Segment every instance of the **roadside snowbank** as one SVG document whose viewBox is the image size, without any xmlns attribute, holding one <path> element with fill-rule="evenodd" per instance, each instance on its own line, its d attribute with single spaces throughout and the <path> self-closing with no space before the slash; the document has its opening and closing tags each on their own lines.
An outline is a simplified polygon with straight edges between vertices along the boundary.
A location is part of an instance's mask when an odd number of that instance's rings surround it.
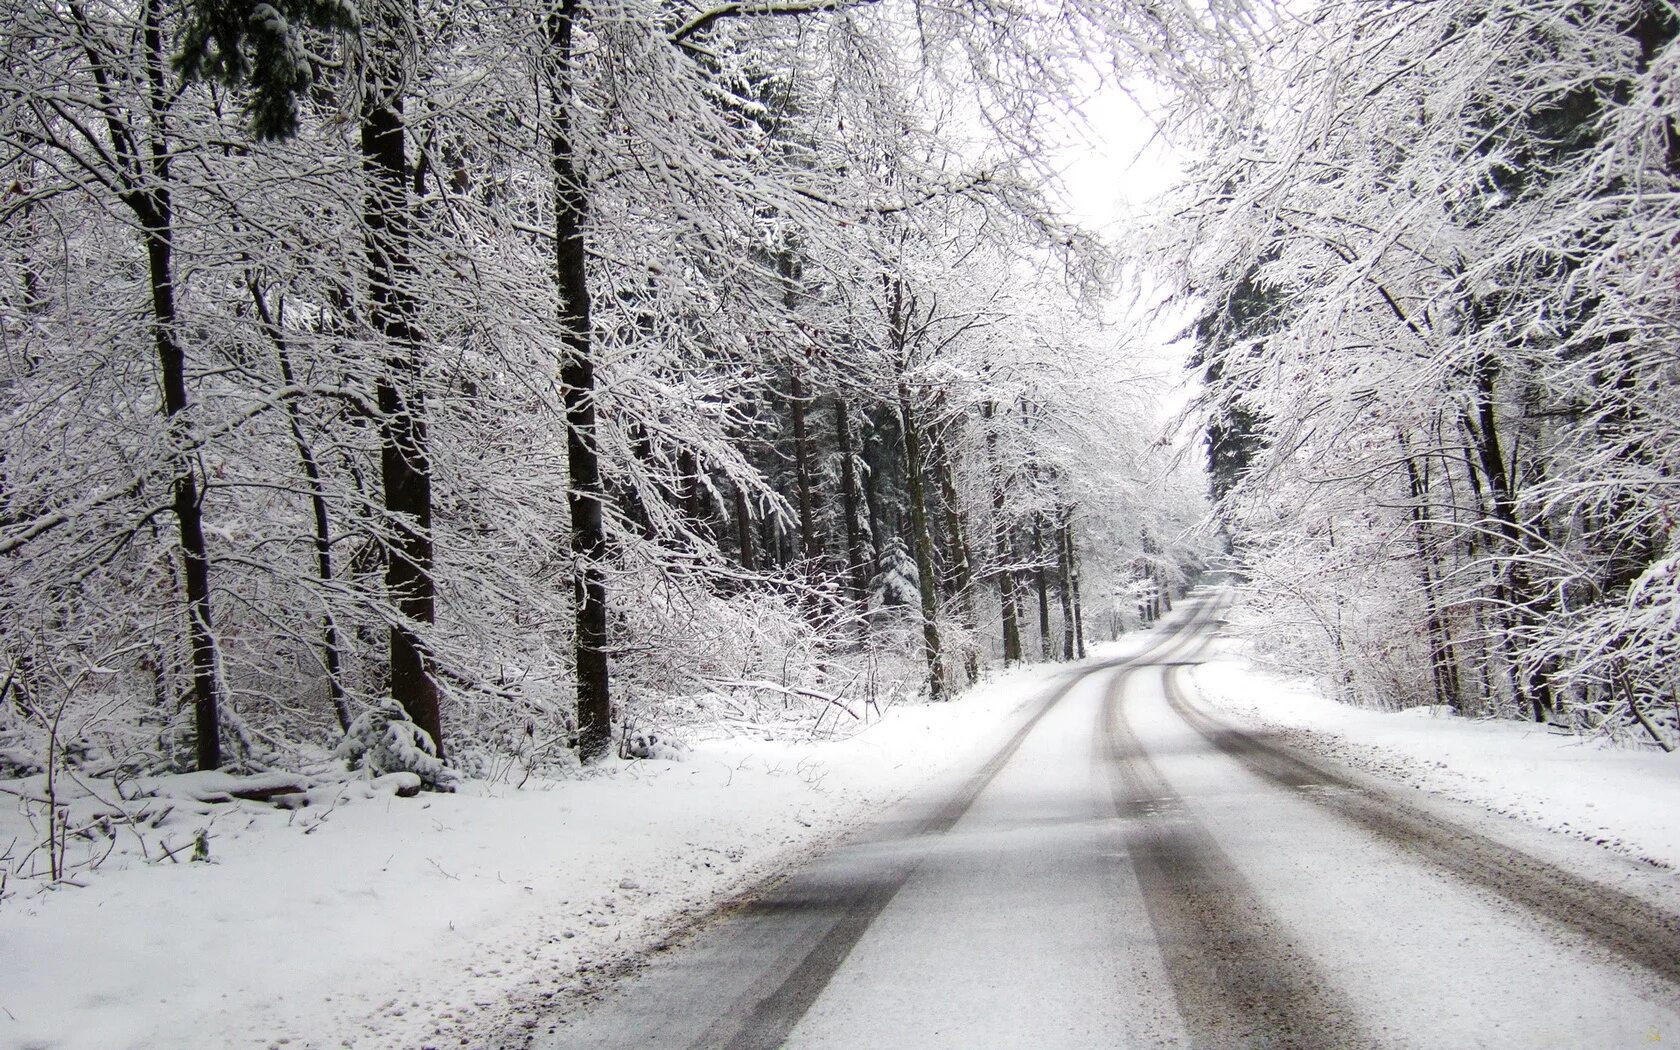
<svg viewBox="0 0 1680 1050">
<path fill-rule="evenodd" d="M 0 1049 L 9 1050 L 236 1047 L 484 1047 L 537 1023 L 537 1008 L 564 987 L 588 988 L 601 971 L 645 950 L 674 928 L 728 900 L 935 777 L 973 762 L 1060 667 L 1012 671 L 948 704 L 891 707 L 886 718 L 847 740 L 802 744 L 738 738 L 700 743 L 681 761 L 612 762 L 591 777 L 513 788 L 468 781 L 457 794 L 401 798 L 365 791 L 288 812 L 256 801 L 183 808 L 171 815 L 175 860 L 153 847 L 142 857 L 133 833 L 117 833 L 118 846 L 99 868 L 76 876 L 82 888 L 13 881 L 0 907 Z M 0 847 L 38 837 L 16 796 L 0 796 Z M 199 827 L 207 827 L 208 864 L 188 859 Z"/>
<path fill-rule="evenodd" d="M 1281 730 L 1290 740 L 1367 771 L 1612 849 L 1672 869 L 1680 869 L 1680 757 L 1557 734 L 1532 723 L 1454 718 L 1443 709 L 1423 708 L 1395 713 L 1359 709 L 1330 700 L 1310 684 L 1257 669 L 1232 646 L 1190 672 L 1203 700 L 1234 722 Z"/>
</svg>

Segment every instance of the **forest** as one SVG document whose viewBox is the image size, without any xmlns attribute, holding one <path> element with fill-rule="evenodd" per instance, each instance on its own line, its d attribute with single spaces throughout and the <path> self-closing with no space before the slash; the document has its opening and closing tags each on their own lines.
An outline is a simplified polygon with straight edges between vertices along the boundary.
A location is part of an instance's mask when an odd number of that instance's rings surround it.
<svg viewBox="0 0 1680 1050">
<path fill-rule="evenodd" d="M 12 0 L 6 10 L 0 153 L 0 773 L 294 769 L 332 753 L 374 773 L 408 769 L 429 783 L 635 754 L 698 721 L 803 732 L 908 697 L 945 699 L 1002 664 L 1069 658 L 1154 616 L 1223 547 L 1244 582 L 1237 627 L 1350 703 L 1526 718 L 1673 747 L 1680 735 L 1672 497 L 1676 199 L 1675 11 L 1663 0 L 1169 5 L 780 0 L 700 6 L 654 0 L 499 4 L 324 0 Z M 1118 244 L 1071 224 L 1057 172 L 1098 89 L 1145 85 L 1141 111 L 1186 159 L 1186 178 Z M 1175 379 L 1142 321 L 1115 322 L 1114 293 L 1148 288 L 1181 313 L 1200 391 L 1172 428 L 1159 407 Z M 1205 476 L 1173 433 L 1206 443 Z"/>
<path fill-rule="evenodd" d="M 1160 227 L 1161 259 L 1200 307 L 1195 333 L 1217 511 L 1250 578 L 1246 622 L 1276 657 L 1312 673 L 1339 699 L 1379 707 L 1439 704 L 1465 715 L 1523 718 L 1672 751 L 1680 739 L 1675 551 L 1677 220 L 1680 137 L 1676 126 L 1676 11 L 1668 2 L 1317 3 L 1265 42 L 1250 105 L 1229 110 L 1221 144 L 1207 150 Z"/>
<path fill-rule="evenodd" d="M 1208 549 L 1199 480 L 1180 470 L 1155 402 L 1172 371 L 1104 313 L 1123 257 L 1062 217 L 1054 169 L 1091 69 L 1116 77 L 1159 54 L 1173 27 L 1140 9 L 797 1 L 700 7 L 650 0 L 504 4 L 321 0 L 14 0 L 5 10 L 0 217 L 5 258 L 0 335 L 0 776 L 305 769 L 335 755 L 372 774 L 411 771 L 432 787 L 640 753 L 699 721 L 799 732 L 870 717 L 898 698 L 952 696 L 995 665 L 1068 657 L 1160 612 Z"/>
</svg>

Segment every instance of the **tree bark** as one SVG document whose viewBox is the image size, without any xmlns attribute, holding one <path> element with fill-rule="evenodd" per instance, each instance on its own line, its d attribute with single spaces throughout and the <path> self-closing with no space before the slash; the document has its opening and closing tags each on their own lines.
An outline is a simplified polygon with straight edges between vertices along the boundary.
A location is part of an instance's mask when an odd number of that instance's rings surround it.
<svg viewBox="0 0 1680 1050">
<path fill-rule="evenodd" d="M 1472 437 L 1478 465 L 1487 482 L 1494 524 L 1506 543 L 1508 561 L 1503 581 L 1508 590 L 1507 615 L 1518 633 L 1533 625 L 1538 615 L 1524 563 L 1526 544 L 1516 513 L 1516 489 L 1506 464 L 1496 418 L 1495 393 L 1500 364 L 1491 353 L 1484 352 L 1474 361 L 1472 378 L 1475 392 L 1475 417 L 1468 428 Z M 1519 702 L 1529 705 L 1534 722 L 1545 722 L 1553 707 L 1549 680 L 1543 668 L 1534 668 L 1524 674 L 1517 671 L 1515 657 L 1506 641 L 1506 660 L 1513 669 L 1513 681 Z"/>
<path fill-rule="evenodd" d="M 1022 662 L 1022 650 L 1011 544 L 1006 516 L 1006 487 L 996 452 L 996 438 L 990 424 L 995 414 L 995 406 L 987 401 L 981 409 L 983 423 L 986 427 L 984 442 L 989 468 L 993 522 L 994 571 L 999 582 L 1004 662 L 1006 666 Z"/>
<path fill-rule="evenodd" d="M 976 627 L 977 621 L 974 605 L 974 583 L 971 558 L 952 472 L 951 453 L 948 446 L 942 448 L 937 458 L 937 473 L 944 513 L 948 547 L 955 577 L 955 603 L 959 619 L 971 633 Z M 966 684 L 971 684 L 978 679 L 978 651 L 970 644 L 963 649 L 963 662 Z"/>
<path fill-rule="evenodd" d="M 1143 578 L 1147 580 L 1150 586 L 1148 598 L 1142 611 L 1145 622 L 1151 624 L 1157 622 L 1163 614 L 1162 597 L 1163 590 L 1157 555 L 1161 553 L 1151 534 L 1146 529 L 1141 535 L 1141 547 L 1144 557 L 1142 568 Z"/>
<path fill-rule="evenodd" d="M 550 103 L 553 108 L 551 146 L 555 210 L 555 275 L 559 301 L 558 318 L 564 350 L 560 377 L 567 423 L 568 501 L 574 569 L 574 665 L 577 682 L 577 722 L 580 760 L 590 763 L 611 751 L 611 713 L 607 643 L 606 542 L 600 465 L 596 443 L 595 384 L 592 338 L 592 321 L 584 233 L 588 219 L 589 189 L 586 176 L 577 163 L 572 122 L 576 22 L 582 12 L 581 0 L 560 0 L 547 22 L 550 50 Z"/>
<path fill-rule="evenodd" d="M 221 767 L 220 728 L 222 701 L 220 658 L 212 611 L 209 559 L 203 526 L 201 498 L 188 449 L 191 443 L 190 425 L 186 415 L 190 403 L 185 378 L 186 355 L 179 338 L 175 292 L 173 207 L 168 146 L 164 139 L 168 94 L 166 75 L 168 59 L 162 34 L 162 13 L 160 0 L 147 0 L 143 30 L 147 59 L 151 134 L 145 163 L 149 169 L 149 186 L 131 186 L 125 198 L 143 230 L 147 254 L 153 341 L 161 372 L 164 411 L 171 439 L 172 505 L 182 554 L 193 687 L 196 763 L 201 771 Z M 122 142 L 113 142 L 120 156 L 125 151 Z M 113 117 L 113 138 L 120 137 Z"/>
<path fill-rule="evenodd" d="M 1033 553 L 1035 582 L 1037 593 L 1039 629 L 1042 657 L 1045 661 L 1052 659 L 1053 653 L 1050 635 L 1050 614 L 1048 585 L 1043 538 L 1042 515 L 1035 516 L 1033 531 Z"/>
<path fill-rule="evenodd" d="M 150 204 L 142 220 L 145 231 L 153 314 L 153 337 L 163 379 L 164 412 L 170 423 L 173 464 L 172 503 L 182 555 L 188 618 L 188 637 L 191 654 L 197 768 L 210 771 L 221 767 L 220 736 L 221 691 L 219 657 L 212 610 L 209 559 L 203 527 L 202 506 L 191 459 L 185 450 L 192 443 L 185 414 L 190 404 L 185 381 L 185 355 L 177 336 L 173 270 L 172 207 L 168 191 L 160 188 L 149 192 Z"/>
<path fill-rule="evenodd" d="M 820 555 L 816 540 L 812 490 L 810 441 L 807 415 L 810 401 L 802 373 L 801 353 L 797 347 L 788 347 L 789 410 L 794 442 L 794 459 L 796 502 L 798 514 L 800 556 L 808 563 L 814 563 Z M 795 317 L 799 304 L 799 264 L 790 245 L 777 253 L 777 269 L 781 282 L 782 304 L 789 320 Z"/>
<path fill-rule="evenodd" d="M 432 739 L 440 758 L 444 755 L 439 698 L 421 633 L 435 622 L 435 587 L 433 569 L 431 477 L 427 433 L 423 362 L 415 322 L 418 307 L 413 296 L 414 271 L 403 89 L 405 80 L 401 52 L 413 11 L 405 15 L 390 13 L 369 34 L 360 135 L 362 166 L 369 180 L 364 208 L 369 293 L 368 318 L 384 342 L 384 365 L 375 387 L 380 411 L 382 489 L 391 537 L 387 551 L 385 584 L 397 616 L 389 629 L 390 690 L 410 719 Z"/>
<path fill-rule="evenodd" d="M 758 568 L 753 539 L 753 522 L 750 505 L 745 490 L 737 483 L 733 485 L 737 541 L 740 552 L 740 562 L 743 569 L 750 573 L 756 573 Z"/>
<path fill-rule="evenodd" d="M 870 572 L 869 558 L 864 549 L 862 520 L 848 407 L 844 395 L 837 395 L 833 398 L 837 444 L 839 448 L 842 507 L 845 526 L 847 558 L 847 578 L 853 602 L 861 610 L 867 606 Z"/>
<path fill-rule="evenodd" d="M 708 532 L 705 502 L 705 488 L 702 484 L 701 471 L 698 457 L 691 449 L 684 449 L 678 452 L 678 467 L 681 489 L 677 495 L 683 515 L 690 528 L 697 532 Z"/>
<path fill-rule="evenodd" d="M 1087 656 L 1084 626 L 1084 614 L 1081 600 L 1079 564 L 1073 538 L 1070 510 L 1064 517 L 1062 540 L 1067 566 L 1067 583 L 1071 598 L 1070 605 L 1073 628 L 1074 653 L 1077 658 L 1083 659 Z"/>
<path fill-rule="evenodd" d="M 931 535 L 926 502 L 925 467 L 920 431 L 915 416 L 909 388 L 901 381 L 898 393 L 906 456 L 912 530 L 919 581 L 925 654 L 928 666 L 930 699 L 943 700 L 945 691 L 938 620 L 937 582 L 935 578 Z"/>
<path fill-rule="evenodd" d="M 810 445 L 807 420 L 808 395 L 796 365 L 789 369 L 789 404 L 794 441 L 796 489 L 801 556 L 809 563 L 814 563 L 820 555 L 815 534 L 810 459 Z"/>
<path fill-rule="evenodd" d="M 1427 468 L 1426 461 L 1421 467 L 1412 454 L 1402 433 L 1398 438 L 1405 459 L 1410 492 L 1413 500 L 1410 514 L 1415 548 L 1425 603 L 1426 632 L 1430 640 L 1432 674 L 1437 703 L 1449 705 L 1455 712 L 1462 713 L 1463 705 L 1454 645 L 1448 628 L 1439 607 L 1433 570 L 1434 560 L 1428 541 L 1428 482 L 1424 472 Z"/>
<path fill-rule="evenodd" d="M 1077 654 L 1077 626 L 1074 609 L 1073 594 L 1073 570 L 1071 546 L 1069 540 L 1068 511 L 1064 509 L 1059 513 L 1059 524 L 1057 530 L 1059 592 L 1063 624 L 1062 656 L 1064 660 L 1074 660 Z"/>
</svg>

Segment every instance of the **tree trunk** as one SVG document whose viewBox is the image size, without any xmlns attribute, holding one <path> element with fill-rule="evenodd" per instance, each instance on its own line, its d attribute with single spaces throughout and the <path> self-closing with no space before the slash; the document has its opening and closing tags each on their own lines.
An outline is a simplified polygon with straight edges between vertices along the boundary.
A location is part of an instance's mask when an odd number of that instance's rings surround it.
<svg viewBox="0 0 1680 1050">
<path fill-rule="evenodd" d="M 125 196 L 145 235 L 152 314 L 152 336 L 162 378 L 163 406 L 171 439 L 172 505 L 182 554 L 192 671 L 197 768 L 210 771 L 222 765 L 220 742 L 221 691 L 220 660 L 212 613 L 209 558 L 204 534 L 201 500 L 190 454 L 189 396 L 185 380 L 185 352 L 179 341 L 173 263 L 173 205 L 170 193 L 169 150 L 163 138 L 167 107 L 166 62 L 159 0 L 147 0 L 144 25 L 152 135 L 147 160 L 152 184 L 143 190 L 137 187 Z"/>
<path fill-rule="evenodd" d="M 1149 532 L 1145 529 L 1141 536 L 1141 548 L 1143 553 L 1142 578 L 1147 580 L 1150 586 L 1147 600 L 1142 611 L 1143 617 L 1146 623 L 1153 624 L 1161 618 L 1163 611 L 1161 597 L 1163 591 L 1157 557 L 1160 553 L 1160 549 Z"/>
<path fill-rule="evenodd" d="M 1449 630 L 1439 608 L 1433 569 L 1434 561 L 1427 538 L 1428 502 L 1427 462 L 1422 466 L 1412 457 L 1403 433 L 1398 438 L 1405 458 L 1410 492 L 1412 496 L 1411 518 L 1414 542 L 1425 603 L 1426 632 L 1430 640 L 1432 674 L 1437 703 L 1447 704 L 1456 712 L 1462 713 L 1463 706 L 1454 647 Z"/>
<path fill-rule="evenodd" d="M 1050 636 L 1050 619 L 1048 586 L 1043 539 L 1042 516 L 1035 516 L 1033 531 L 1033 553 L 1035 581 L 1037 593 L 1039 629 L 1042 657 L 1045 661 L 1052 659 L 1053 654 Z"/>
<path fill-rule="evenodd" d="M 796 365 L 789 370 L 789 403 L 794 442 L 796 492 L 801 556 L 809 563 L 814 563 L 820 554 L 815 535 L 810 459 L 810 446 L 807 421 L 808 393 Z"/>
<path fill-rule="evenodd" d="M 848 408 L 844 395 L 837 395 L 833 398 L 837 444 L 839 451 L 842 507 L 845 524 L 848 568 L 847 573 L 852 600 L 860 610 L 866 608 L 870 573 L 869 559 L 864 549 L 861 512 Z"/>
<path fill-rule="evenodd" d="M 993 522 L 994 571 L 999 583 L 1004 661 L 1006 666 L 1018 664 L 1023 660 L 1011 546 L 1006 518 L 1006 496 L 1005 483 L 996 453 L 996 437 L 989 424 L 995 414 L 995 406 L 987 401 L 981 409 L 983 423 L 986 427 L 984 442 L 989 468 Z"/>
<path fill-rule="evenodd" d="M 974 607 L 974 583 L 971 558 L 952 472 L 950 449 L 942 448 L 937 458 L 937 472 L 943 505 L 948 547 L 955 577 L 955 604 L 960 622 L 972 633 L 977 627 L 977 618 Z M 978 653 L 973 644 L 967 644 L 962 652 L 966 684 L 972 684 L 978 679 Z"/>
<path fill-rule="evenodd" d="M 932 550 L 932 542 L 926 502 L 925 467 L 921 438 L 908 386 L 900 382 L 898 393 L 906 456 L 912 530 L 919 581 L 925 653 L 928 666 L 930 699 L 943 700 L 945 690 L 941 656 L 941 640 L 938 625 L 938 602 Z"/>
<path fill-rule="evenodd" d="M 1508 589 L 1508 616 L 1519 634 L 1538 619 L 1524 561 L 1527 546 L 1516 513 L 1515 487 L 1506 465 L 1497 424 L 1495 398 L 1499 361 L 1490 353 L 1483 352 L 1475 361 L 1472 375 L 1476 397 L 1476 415 L 1469 428 L 1481 473 L 1488 483 L 1491 510 L 1496 527 L 1506 543 L 1508 562 L 1503 582 Z M 1515 670 L 1515 659 L 1506 642 L 1506 660 L 1513 668 L 1513 681 L 1519 702 L 1529 706 L 1535 722 L 1545 722 L 1552 708 L 1550 684 L 1543 668 L 1534 668 L 1525 675 Z"/>
<path fill-rule="evenodd" d="M 1067 566 L 1067 581 L 1071 599 L 1069 603 L 1073 627 L 1074 655 L 1083 660 L 1087 654 L 1084 627 L 1084 617 L 1080 591 L 1080 575 L 1076 549 L 1074 544 L 1071 523 L 1071 511 L 1064 518 L 1062 540 Z"/>
<path fill-rule="evenodd" d="M 587 176 L 578 168 L 572 129 L 575 24 L 581 9 L 581 0 L 560 0 L 547 22 L 550 48 L 550 103 L 553 107 L 551 143 L 555 206 L 555 275 L 559 301 L 558 318 L 564 349 L 561 378 L 567 424 L 568 502 L 574 570 L 575 641 L 574 662 L 577 685 L 577 722 L 580 760 L 588 763 L 607 755 L 611 748 L 611 714 L 607 644 L 606 543 L 600 466 L 596 444 L 595 381 L 592 353 L 592 322 L 584 235 L 589 207 Z"/>
<path fill-rule="evenodd" d="M 706 519 L 705 488 L 701 483 L 701 472 L 698 458 L 692 450 L 684 449 L 678 452 L 678 469 L 681 489 L 677 496 L 685 522 L 697 533 L 710 532 Z"/>
<path fill-rule="evenodd" d="M 173 281 L 172 208 L 168 191 L 160 188 L 148 194 L 151 204 L 145 226 L 153 315 L 154 343 L 161 368 L 165 415 L 170 421 L 174 479 L 172 486 L 172 503 L 182 554 L 188 617 L 188 636 L 191 655 L 197 768 L 210 771 L 221 767 L 220 734 L 221 689 L 218 644 L 214 633 L 208 553 L 203 527 L 202 506 L 191 459 L 186 450 L 192 441 L 184 414 L 189 404 L 185 380 L 185 356 L 177 336 Z"/>
<path fill-rule="evenodd" d="M 791 427 L 793 432 L 796 503 L 798 514 L 800 556 L 808 563 L 814 563 L 821 553 L 817 547 L 813 506 L 810 445 L 807 419 L 809 399 L 802 375 L 803 366 L 798 359 L 800 353 L 796 347 L 788 347 L 789 406 Z M 792 249 L 788 246 L 777 254 L 778 274 L 781 280 L 782 304 L 788 318 L 793 318 L 799 306 L 799 266 Z"/>
<path fill-rule="evenodd" d="M 403 87 L 405 78 L 401 53 L 413 15 L 392 14 L 373 27 L 367 45 L 365 91 L 360 130 L 362 164 L 369 186 L 364 208 L 369 291 L 368 318 L 384 341 L 384 366 L 375 386 L 380 418 L 382 486 L 391 535 L 384 583 L 398 615 L 389 630 L 390 690 L 411 720 L 433 740 L 440 758 L 444 754 L 438 693 L 420 633 L 435 622 L 431 504 L 431 471 L 428 452 L 423 363 L 415 325 L 414 274 Z"/>
<path fill-rule="evenodd" d="M 753 539 L 753 522 L 750 505 L 745 491 L 740 484 L 733 484 L 737 541 L 740 552 L 740 564 L 748 573 L 756 573 L 758 568 Z"/>
<path fill-rule="evenodd" d="M 1488 572 L 1495 602 L 1471 602 L 1471 611 L 1476 628 L 1473 634 L 1478 650 L 1477 668 L 1480 691 L 1480 709 L 1490 713 L 1498 708 L 1498 670 L 1493 667 L 1496 658 L 1502 664 L 1503 678 L 1515 703 L 1526 706 L 1523 687 L 1514 663 L 1506 657 L 1504 638 L 1512 626 L 1507 581 L 1495 564 Z M 1468 560 L 1493 561 L 1481 556 L 1498 545 L 1490 538 L 1484 524 L 1491 516 L 1487 491 L 1477 464 L 1479 439 L 1473 417 L 1467 410 L 1458 419 L 1462 440 L 1455 443 L 1460 452 L 1464 476 L 1471 491 L 1471 507 L 1477 527 L 1461 530 Z M 1452 468 L 1457 463 L 1446 453 L 1442 454 Z"/>
<path fill-rule="evenodd" d="M 1077 631 L 1073 600 L 1073 571 L 1071 547 L 1069 541 L 1068 511 L 1063 510 L 1060 515 L 1060 523 L 1057 529 L 1059 592 L 1063 622 L 1062 656 L 1064 660 L 1075 660 L 1078 650 L 1076 639 Z"/>
<path fill-rule="evenodd" d="M 887 537 L 902 535 L 902 529 L 895 526 L 889 519 L 895 516 L 887 505 L 885 491 L 890 490 L 889 475 L 894 474 L 902 457 L 901 450 L 887 437 L 898 426 L 896 405 L 882 404 L 864 408 L 857 456 L 865 468 L 858 481 L 864 504 L 863 510 L 868 524 L 868 538 L 871 564 L 875 571 L 880 571 Z M 875 436 L 875 442 L 861 440 L 864 435 Z"/>
</svg>

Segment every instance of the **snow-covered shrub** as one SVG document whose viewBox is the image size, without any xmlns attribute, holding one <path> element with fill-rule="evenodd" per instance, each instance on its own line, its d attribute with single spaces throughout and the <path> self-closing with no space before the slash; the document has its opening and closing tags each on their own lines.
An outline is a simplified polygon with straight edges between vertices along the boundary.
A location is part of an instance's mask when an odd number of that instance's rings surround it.
<svg viewBox="0 0 1680 1050">
<path fill-rule="evenodd" d="M 351 769 L 359 769 L 374 777 L 396 772 L 411 772 L 419 776 L 423 785 L 430 790 L 452 791 L 456 784 L 456 775 L 442 763 L 431 740 L 406 714 L 394 699 L 387 698 L 378 705 L 369 709 L 356 718 L 334 752 L 335 756 L 345 760 Z"/>
<path fill-rule="evenodd" d="M 1380 556 L 1380 527 L 1360 528 L 1354 519 L 1343 519 L 1333 535 L 1304 528 L 1299 535 L 1273 537 L 1270 543 L 1249 545 L 1241 555 L 1250 580 L 1238 589 L 1238 601 L 1228 616 L 1236 632 L 1255 640 L 1260 655 L 1283 670 L 1315 678 L 1328 695 L 1344 702 L 1382 709 L 1400 709 L 1433 702 L 1429 640 L 1418 627 L 1426 621 L 1420 609 L 1423 599 L 1414 577 L 1406 576 L 1407 565 Z"/>
<path fill-rule="evenodd" d="M 636 731 L 627 734 L 623 737 L 620 748 L 620 758 L 657 759 L 676 761 L 684 759 L 689 749 L 679 741 L 651 731 Z"/>
</svg>

